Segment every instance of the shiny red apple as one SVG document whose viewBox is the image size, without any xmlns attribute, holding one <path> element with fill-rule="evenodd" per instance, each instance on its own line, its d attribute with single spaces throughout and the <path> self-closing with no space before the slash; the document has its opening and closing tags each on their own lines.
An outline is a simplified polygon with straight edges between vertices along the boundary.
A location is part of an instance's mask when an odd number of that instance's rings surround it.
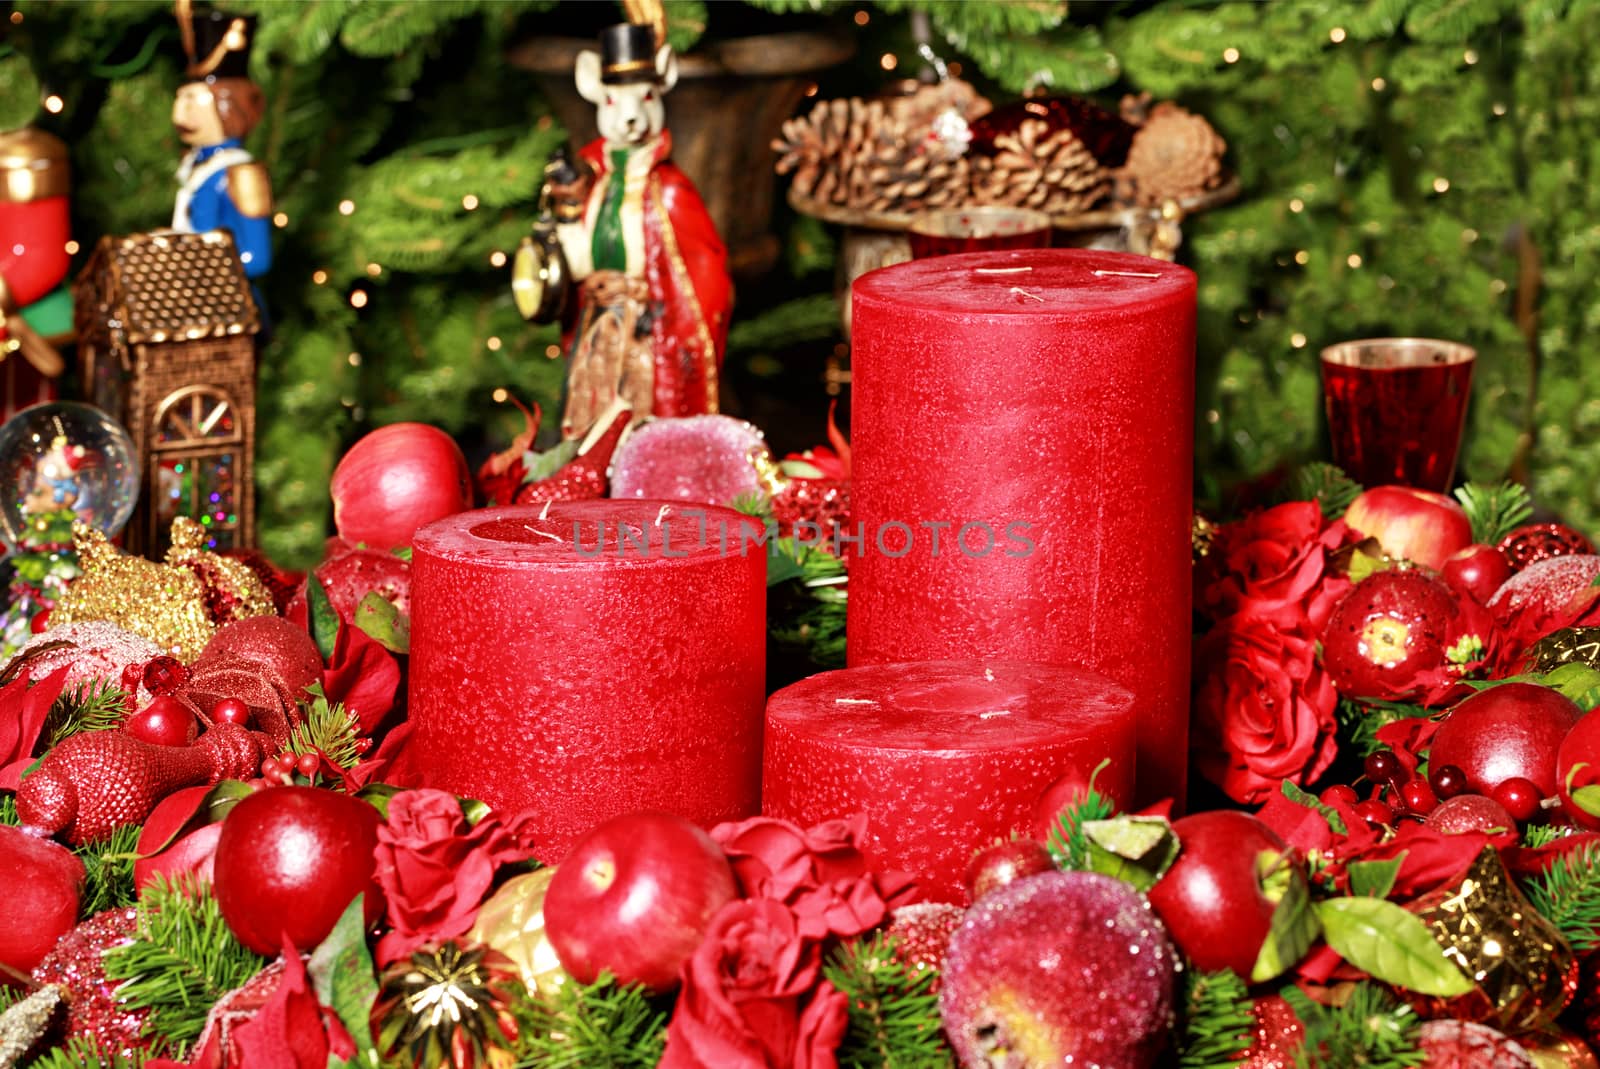
<svg viewBox="0 0 1600 1069">
<path fill-rule="evenodd" d="M 1323 634 L 1323 663 L 1340 692 L 1347 696 L 1401 701 L 1413 697 L 1425 686 L 1429 676 L 1447 664 L 1446 630 L 1459 612 L 1455 594 L 1448 587 L 1419 570 L 1388 570 L 1372 574 L 1353 587 L 1334 608 Z"/>
<path fill-rule="evenodd" d="M 360 438 L 339 461 L 330 482 L 335 525 L 342 539 L 382 550 L 408 545 L 418 527 L 472 507 L 471 477 L 464 455 L 449 434 L 426 424 L 406 422 L 384 426 Z"/>
<path fill-rule="evenodd" d="M 1472 597 L 1481 605 L 1487 605 L 1501 586 L 1512 574 L 1511 568 L 1504 555 L 1497 548 L 1482 544 L 1473 544 L 1451 555 L 1444 563 L 1441 570 L 1442 578 L 1453 588 Z"/>
<path fill-rule="evenodd" d="M 225 921 L 236 937 L 248 948 L 272 958 L 282 951 L 284 934 L 301 950 L 311 950 L 325 938 L 354 897 L 363 892 L 369 922 L 381 912 L 381 893 L 373 877 L 379 815 L 370 804 L 348 795 L 311 787 L 285 786 L 259 790 L 238 802 L 224 819 L 214 858 L 214 891 Z"/>
<path fill-rule="evenodd" d="M 1448 557 L 1473 543 L 1471 525 L 1463 507 L 1448 495 L 1402 486 L 1381 486 L 1366 490 L 1351 503 L 1344 516 L 1347 525 L 1360 533 L 1377 539 L 1386 555 L 1398 559 L 1406 559 L 1436 570 L 1441 569 Z"/>
<path fill-rule="evenodd" d="M 193 744 L 198 734 L 198 723 L 193 713 L 175 698 L 169 695 L 158 695 L 142 710 L 128 717 L 124 724 L 125 730 L 140 741 L 161 746 L 187 746 Z"/>
<path fill-rule="evenodd" d="M 1600 830 L 1600 708 L 1586 713 L 1563 739 L 1557 754 L 1557 771 L 1563 808 L 1576 825 L 1592 830 Z"/>
<path fill-rule="evenodd" d="M 0 911 L 0 963 L 26 976 L 53 947 L 58 939 L 77 924 L 81 893 L 86 875 L 83 863 L 67 849 L 46 838 L 35 836 L 11 825 L 0 825 L 0 871 L 5 871 L 5 905 Z M 0 986 L 5 986 L 7 976 L 0 971 Z"/>
<path fill-rule="evenodd" d="M 1545 799 L 1556 794 L 1560 786 L 1557 771 L 1558 752 L 1565 738 L 1582 716 L 1582 709 L 1557 691 L 1528 682 L 1505 683 L 1471 695 L 1453 708 L 1437 730 L 1430 751 L 1430 762 L 1462 768 L 1473 791 L 1490 796 L 1503 782 L 1519 776 L 1532 782 Z"/>
<path fill-rule="evenodd" d="M 576 843 L 552 879 L 543 905 L 547 935 L 564 968 L 581 983 L 592 983 L 602 970 L 609 970 L 620 982 L 636 982 L 653 991 L 666 991 L 677 983 L 680 968 L 695 951 L 715 914 L 737 894 L 732 869 L 720 848 L 704 831 L 681 817 L 662 812 L 644 811 L 619 816 L 594 828 Z"/>
<path fill-rule="evenodd" d="M 1219 810 L 1190 814 L 1172 823 L 1182 847 L 1175 863 L 1147 892 L 1148 900 L 1167 927 L 1173 939 L 1195 968 L 1205 971 L 1231 969 L 1248 982 L 1270 930 L 1277 902 L 1263 886 L 1264 873 L 1289 850 L 1280 836 L 1258 818 L 1239 811 Z"/>
</svg>

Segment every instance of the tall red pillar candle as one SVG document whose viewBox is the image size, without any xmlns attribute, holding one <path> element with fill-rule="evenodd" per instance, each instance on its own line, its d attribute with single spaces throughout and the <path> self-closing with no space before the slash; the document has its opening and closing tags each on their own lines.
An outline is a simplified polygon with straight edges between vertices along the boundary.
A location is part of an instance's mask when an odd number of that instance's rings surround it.
<svg viewBox="0 0 1600 1069">
<path fill-rule="evenodd" d="M 754 814 L 758 810 L 765 663 L 765 556 L 752 521 L 727 508 L 677 503 L 601 500 L 467 512 L 428 524 L 415 537 L 412 565 L 409 714 L 414 727 L 407 757 L 425 784 L 484 800 L 507 814 L 531 809 L 536 816 L 538 858 L 558 864 L 578 837 L 604 819 L 641 808 L 669 810 L 705 826 Z"/>
<path fill-rule="evenodd" d="M 866 854 L 876 867 L 913 873 L 924 899 L 965 903 L 964 871 L 974 851 L 998 838 L 1029 833 L 1041 795 L 1064 776 L 1088 784 L 1127 805 L 1132 795 L 1135 775 L 1135 719 L 1132 693 L 1100 676 L 1074 667 L 999 661 L 938 661 L 855 667 L 813 676 L 773 694 L 767 707 L 762 796 L 763 813 L 807 825 L 861 813 L 867 814 Z"/>
<path fill-rule="evenodd" d="M 1065 249 L 975 253 L 913 262 L 872 271 L 853 284 L 852 513 L 865 540 L 851 569 L 847 639 L 849 665 L 981 656 L 1087 666 L 1132 689 L 1138 712 L 1140 797 L 1184 796 L 1187 756 L 1196 276 L 1183 267 L 1131 254 Z"/>
</svg>

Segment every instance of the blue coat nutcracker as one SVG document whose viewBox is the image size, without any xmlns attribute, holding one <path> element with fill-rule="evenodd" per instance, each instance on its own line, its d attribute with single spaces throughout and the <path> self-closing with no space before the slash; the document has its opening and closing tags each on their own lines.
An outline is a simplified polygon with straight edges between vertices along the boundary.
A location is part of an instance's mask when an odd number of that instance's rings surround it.
<svg viewBox="0 0 1600 1069">
<path fill-rule="evenodd" d="M 251 21 L 213 11 L 190 13 L 187 3 L 178 3 L 178 20 L 188 61 L 188 81 L 177 91 L 171 119 L 182 141 L 191 147 L 176 173 L 181 185 L 175 203 L 171 228 L 189 233 L 223 229 L 231 232 L 246 275 L 256 281 L 271 267 L 271 188 L 265 169 L 242 146 L 242 140 L 259 121 L 264 107 L 263 93 L 247 76 Z"/>
</svg>

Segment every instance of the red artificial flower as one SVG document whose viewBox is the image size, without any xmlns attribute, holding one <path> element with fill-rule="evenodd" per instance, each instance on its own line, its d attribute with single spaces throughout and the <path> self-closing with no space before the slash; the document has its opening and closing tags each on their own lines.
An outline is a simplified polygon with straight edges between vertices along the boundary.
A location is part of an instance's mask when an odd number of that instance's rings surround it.
<svg viewBox="0 0 1600 1069">
<path fill-rule="evenodd" d="M 342 1059 L 356 1055 L 354 1042 L 338 1018 L 321 1004 L 309 983 L 305 967 L 296 949 L 286 939 L 283 956 L 284 971 L 276 989 L 251 1020 L 233 1031 L 233 1040 L 240 1057 L 238 1063 L 254 1069 L 326 1069 L 331 1056 Z"/>
<path fill-rule="evenodd" d="M 14 791 L 18 789 L 21 774 L 30 764 L 51 707 L 64 688 L 71 665 L 61 667 L 31 687 L 26 673 L 0 690 L 0 789 Z"/>
<path fill-rule="evenodd" d="M 359 628 L 340 620 L 335 646 L 324 672 L 324 692 L 330 704 L 342 702 L 347 710 L 356 716 L 362 734 L 373 734 L 393 708 L 401 676 L 400 668 L 393 654 Z"/>
<path fill-rule="evenodd" d="M 1339 696 L 1316 658 L 1314 642 L 1295 633 L 1282 631 L 1272 623 L 1249 615 L 1235 617 L 1202 638 L 1195 651 L 1197 686 L 1194 710 L 1196 761 L 1200 772 L 1238 802 L 1253 804 L 1265 801 L 1286 780 L 1302 785 L 1316 778 L 1330 765 L 1336 753 L 1335 710 Z"/>
<path fill-rule="evenodd" d="M 847 998 L 821 978 L 821 952 L 817 943 L 801 934 L 797 918 L 785 905 L 765 897 L 730 901 L 716 914 L 698 950 L 683 969 L 683 986 L 669 1025 L 660 1069 L 791 1069 L 836 1069 L 835 1052 L 848 1027 Z"/>
<path fill-rule="evenodd" d="M 400 959 L 422 944 L 459 937 L 470 929 L 501 865 L 523 861 L 532 856 L 531 816 L 521 816 L 504 823 L 496 813 L 489 814 L 470 827 L 457 799 L 447 792 L 425 788 L 398 792 L 389 801 L 387 821 L 378 828 L 376 877 L 385 894 L 387 919 L 393 930 L 379 939 L 377 958 L 381 965 Z"/>
<path fill-rule="evenodd" d="M 1216 622 L 1245 611 L 1282 629 L 1313 637 L 1320 634 L 1335 604 L 1351 585 L 1346 575 L 1329 571 L 1329 554 L 1356 539 L 1341 520 L 1326 524 L 1316 501 L 1299 501 L 1277 505 L 1220 527 L 1208 554 L 1196 571 L 1195 608 Z"/>
<path fill-rule="evenodd" d="M 869 872 L 867 860 L 855 844 L 865 835 L 866 816 L 859 814 L 848 819 L 828 821 L 805 830 L 786 820 L 762 817 L 718 825 L 710 833 L 728 857 L 743 897 L 771 899 L 785 904 L 796 914 L 802 936 L 818 940 L 830 934 L 850 938 L 883 924 L 891 910 L 912 900 L 916 889 L 908 874 Z"/>
</svg>

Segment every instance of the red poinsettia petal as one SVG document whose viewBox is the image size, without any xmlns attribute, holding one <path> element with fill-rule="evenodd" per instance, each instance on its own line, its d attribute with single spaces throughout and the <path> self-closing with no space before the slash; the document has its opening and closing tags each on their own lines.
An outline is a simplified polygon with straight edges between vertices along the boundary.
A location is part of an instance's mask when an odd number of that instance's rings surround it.
<svg viewBox="0 0 1600 1069">
<path fill-rule="evenodd" d="M 19 679 L 0 691 L 0 763 L 0 788 L 14 791 L 19 787 L 21 773 L 32 763 L 33 753 L 44 727 L 50 709 L 63 689 L 70 666 L 64 666 L 29 688 L 26 678 Z"/>
<path fill-rule="evenodd" d="M 324 674 L 324 691 L 330 703 L 341 702 L 356 716 L 363 734 L 371 734 L 392 710 L 401 675 L 398 663 L 391 653 L 361 630 L 341 621 L 333 653 Z"/>
<path fill-rule="evenodd" d="M 254 1069 L 325 1069 L 331 1049 L 324 1026 L 322 1008 L 309 984 L 305 967 L 293 945 L 286 939 L 283 953 L 284 971 L 279 985 L 254 1018 L 234 1032 L 242 1063 Z"/>
</svg>

